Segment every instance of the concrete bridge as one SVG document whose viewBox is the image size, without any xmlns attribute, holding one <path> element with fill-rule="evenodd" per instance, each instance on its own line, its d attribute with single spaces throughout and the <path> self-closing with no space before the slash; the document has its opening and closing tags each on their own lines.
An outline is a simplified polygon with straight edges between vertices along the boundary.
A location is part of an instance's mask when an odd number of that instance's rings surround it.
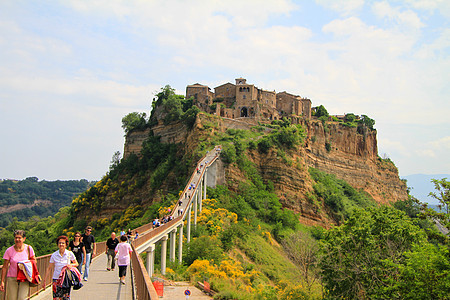
<svg viewBox="0 0 450 300">
<path fill-rule="evenodd" d="M 91 264 L 89 282 L 84 282 L 84 287 L 78 291 L 72 291 L 71 299 L 137 299 L 141 300 L 160 299 L 151 281 L 155 266 L 155 247 L 157 243 L 161 243 L 161 274 L 166 275 L 167 252 L 169 252 L 169 261 L 182 263 L 183 238 L 185 233 L 187 244 L 191 239 L 191 228 L 196 226 L 198 214 L 202 211 L 202 203 L 206 196 L 206 186 L 215 187 L 218 178 L 217 163 L 221 150 L 221 146 L 216 146 L 213 150 L 209 151 L 198 163 L 175 207 L 172 212 L 173 219 L 157 228 L 153 228 L 152 222 L 135 229 L 140 233 L 139 238 L 130 243 L 134 251 L 131 258 L 131 269 L 127 276 L 127 284 L 123 287 L 118 281 L 118 272 L 106 272 L 106 242 L 97 242 L 96 257 Z M 29 296 L 36 300 L 51 298 L 51 288 L 43 288 L 39 286 L 30 288 Z M 44 276 L 51 254 L 37 258 L 38 271 Z M 147 262 L 145 266 L 139 254 L 147 251 Z M 0 299 L 5 299 L 4 293 L 0 293 Z M 194 299 L 206 299 L 199 295 Z M 51 282 L 51 278 L 47 278 L 46 282 Z M 180 299 L 184 299 L 183 295 Z"/>
<path fill-rule="evenodd" d="M 213 151 L 208 152 L 198 163 L 196 169 L 189 180 L 179 199 L 172 213 L 173 220 L 159 227 L 147 232 L 142 238 L 140 237 L 133 243 L 135 248 L 138 253 L 147 252 L 147 264 L 146 269 L 150 277 L 154 272 L 154 267 L 155 243 L 161 243 L 161 274 L 165 275 L 166 270 L 167 252 L 167 243 L 169 243 L 169 260 L 173 262 L 178 258 L 178 263 L 182 262 L 183 237 L 184 233 L 184 223 L 186 223 L 186 240 L 189 244 L 191 237 L 191 228 L 197 224 L 197 216 L 202 210 L 202 203 L 206 196 L 206 186 L 214 187 L 217 179 L 217 165 L 215 163 L 220 153 L 220 147 L 215 147 Z M 178 244 L 178 253 L 176 253 L 176 244 Z"/>
</svg>

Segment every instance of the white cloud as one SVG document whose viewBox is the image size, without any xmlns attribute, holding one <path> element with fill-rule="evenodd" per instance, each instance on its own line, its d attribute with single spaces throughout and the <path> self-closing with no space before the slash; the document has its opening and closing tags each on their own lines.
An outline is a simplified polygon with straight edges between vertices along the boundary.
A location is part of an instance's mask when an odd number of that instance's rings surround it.
<svg viewBox="0 0 450 300">
<path fill-rule="evenodd" d="M 421 45 L 421 46 L 416 53 L 416 57 L 423 60 L 428 59 L 433 59 L 441 58 L 446 59 L 448 62 L 449 60 L 448 50 L 450 49 L 450 28 L 445 28 L 440 32 L 436 39 L 428 43 Z"/>
<path fill-rule="evenodd" d="M 364 0 L 316 0 L 316 2 L 326 8 L 336 11 L 342 15 L 347 16 L 353 14 L 358 11 L 361 10 L 364 4 Z"/>
<path fill-rule="evenodd" d="M 398 7 L 393 7 L 386 1 L 381 2 L 376 2 L 372 5 L 372 9 L 376 15 L 380 18 L 386 18 L 389 20 L 394 22 L 400 26 L 403 26 L 409 29 L 417 30 L 425 26 L 417 14 L 411 10 L 402 10 Z"/>
<path fill-rule="evenodd" d="M 441 138 L 430 143 L 430 145 L 434 148 L 441 150 L 450 150 L 450 136 L 446 136 L 446 137 Z"/>
<path fill-rule="evenodd" d="M 19 90 L 23 93 L 37 95 L 51 95 L 59 97 L 62 99 L 73 99 L 71 97 L 78 99 L 77 101 L 96 106 L 117 106 L 130 107 L 142 105 L 143 101 L 147 103 L 150 108 L 150 103 L 148 99 L 151 99 L 153 91 L 158 90 L 158 85 L 139 86 L 121 83 L 109 80 L 101 80 L 94 78 L 61 78 L 38 76 L 15 76 L 0 76 L 1 80 L 0 86 L 3 91 Z M 40 96 L 33 99 L 42 99 Z"/>
<path fill-rule="evenodd" d="M 409 4 L 414 8 L 419 10 L 432 11 L 432 12 L 437 11 L 441 14 L 445 16 L 450 16 L 450 2 L 446 0 L 406 0 L 405 2 Z"/>
</svg>

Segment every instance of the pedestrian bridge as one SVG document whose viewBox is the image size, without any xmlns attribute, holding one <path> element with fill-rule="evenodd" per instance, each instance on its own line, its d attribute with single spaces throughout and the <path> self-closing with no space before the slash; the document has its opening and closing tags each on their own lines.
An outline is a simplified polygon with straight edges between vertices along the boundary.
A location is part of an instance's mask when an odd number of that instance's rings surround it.
<svg viewBox="0 0 450 300">
<path fill-rule="evenodd" d="M 136 299 L 143 300 L 159 298 L 151 280 L 154 271 L 155 253 L 155 247 L 159 242 L 161 246 L 161 274 L 166 275 L 167 252 L 169 252 L 169 261 L 182 263 L 183 236 L 186 235 L 186 243 L 190 243 L 191 235 L 191 227 L 197 225 L 197 216 L 202 210 L 202 203 L 206 196 L 206 186 L 215 186 L 217 175 L 217 160 L 220 154 L 221 146 L 217 146 L 197 162 L 197 167 L 192 174 L 175 207 L 172 211 L 172 220 L 154 229 L 151 222 L 135 229 L 139 232 L 139 238 L 130 243 L 134 251 L 131 258 L 131 269 L 133 276 L 127 275 L 127 285 L 121 286 L 118 282 L 118 272 L 107 272 L 105 258 L 106 242 L 96 243 L 96 257 L 91 266 L 92 272 L 89 280 L 81 290 L 72 292 L 71 299 Z M 51 290 L 48 286 L 45 290 L 40 287 L 30 288 L 30 295 L 35 299 L 51 299 Z M 51 254 L 37 257 L 38 268 L 42 277 L 48 265 Z M 145 266 L 139 254 L 143 252 L 147 252 L 147 262 Z M 47 278 L 46 282 L 51 282 L 51 278 Z M 0 297 L 4 299 L 5 294 Z"/>
</svg>

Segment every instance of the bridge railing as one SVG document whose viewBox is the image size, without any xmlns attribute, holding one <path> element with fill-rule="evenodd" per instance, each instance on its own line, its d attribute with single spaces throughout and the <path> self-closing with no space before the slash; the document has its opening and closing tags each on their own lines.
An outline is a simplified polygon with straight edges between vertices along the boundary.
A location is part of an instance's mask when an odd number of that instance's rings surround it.
<svg viewBox="0 0 450 300">
<path fill-rule="evenodd" d="M 131 243 L 133 251 L 131 255 L 131 266 L 134 278 L 135 298 L 139 300 L 143 300 L 158 299 L 158 295 L 146 270 L 143 262 L 140 256 L 137 252 L 134 245 L 137 240 Z"/>
</svg>

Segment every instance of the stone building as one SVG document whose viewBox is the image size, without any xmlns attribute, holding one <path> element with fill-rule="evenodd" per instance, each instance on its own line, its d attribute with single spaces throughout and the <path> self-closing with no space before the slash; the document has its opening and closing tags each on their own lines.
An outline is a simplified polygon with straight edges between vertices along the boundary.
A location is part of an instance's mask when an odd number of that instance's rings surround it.
<svg viewBox="0 0 450 300">
<path fill-rule="evenodd" d="M 293 95 L 284 91 L 284 92 L 277 93 L 277 109 L 281 114 L 283 116 L 288 116 L 292 115 L 298 117 L 302 117 L 307 119 L 311 119 L 311 100 L 304 98 L 300 96 Z"/>
<path fill-rule="evenodd" d="M 214 97 L 214 93 L 212 93 L 209 87 L 198 83 L 192 85 L 188 85 L 186 88 L 186 99 L 191 98 L 189 97 L 194 97 L 194 104 L 202 110 L 208 112 L 209 112 L 209 108 L 211 104 L 212 106 L 212 101 Z"/>
<path fill-rule="evenodd" d="M 234 119 L 239 118 L 253 118 L 259 120 L 277 120 L 286 117 L 291 118 L 296 124 L 303 118 L 309 119 L 311 116 L 311 101 L 307 99 L 284 92 L 278 94 L 274 91 L 270 91 L 257 88 L 255 85 L 247 83 L 246 79 L 242 78 L 236 78 L 235 84 L 227 83 L 214 88 L 214 93 L 211 92 L 209 87 L 197 83 L 192 85 L 188 85 L 186 89 L 186 98 L 194 97 L 194 103 L 203 111 Z"/>
</svg>

